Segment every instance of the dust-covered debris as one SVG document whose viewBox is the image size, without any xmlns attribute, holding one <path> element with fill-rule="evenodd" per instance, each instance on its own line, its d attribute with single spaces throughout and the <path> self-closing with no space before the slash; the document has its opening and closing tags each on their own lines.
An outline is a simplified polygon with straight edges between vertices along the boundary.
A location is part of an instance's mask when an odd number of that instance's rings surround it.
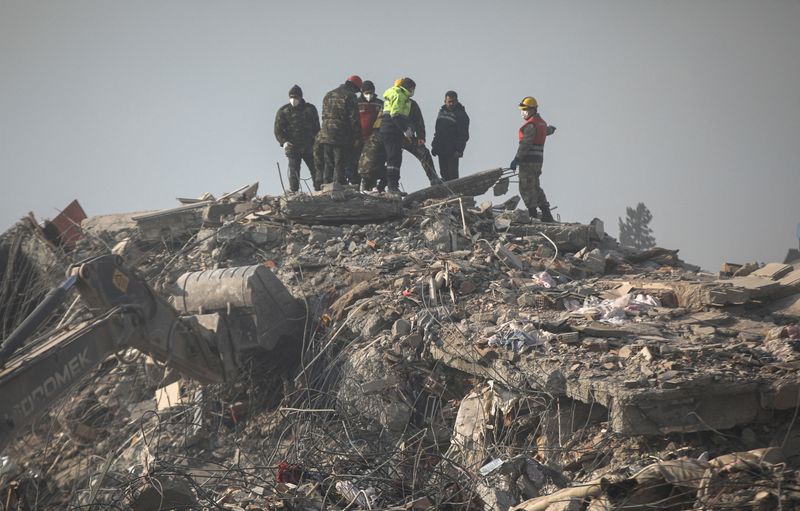
<svg viewBox="0 0 800 511">
<path fill-rule="evenodd" d="M 523 511 L 570 509 L 791 509 L 800 503 L 800 437 L 796 422 L 800 396 L 799 269 L 789 264 L 747 265 L 728 263 L 715 276 L 679 259 L 677 251 L 657 248 L 639 252 L 624 248 L 604 232 L 602 222 L 545 224 L 516 209 L 516 203 L 475 205 L 470 193 L 482 193 L 504 176 L 503 171 L 489 171 L 465 184 L 462 197 L 436 186 L 400 200 L 339 189 L 313 196 L 256 197 L 252 188 L 217 199 L 209 196 L 173 210 L 85 220 L 84 236 L 70 253 L 48 247 L 29 219 L 2 235 L 4 339 L 71 262 L 115 250 L 162 296 L 179 306 L 188 273 L 249 266 L 278 278 L 303 305 L 307 319 L 285 353 L 259 352 L 257 341 L 228 382 L 202 386 L 131 348 L 107 359 L 16 442 L 2 447 L 0 462 L 0 510 L 62 507 L 160 509 L 178 506 L 217 509 L 518 509 Z M 78 301 L 68 301 L 42 330 L 88 319 L 92 314 Z M 28 305 L 14 301 L 22 289 Z"/>
</svg>

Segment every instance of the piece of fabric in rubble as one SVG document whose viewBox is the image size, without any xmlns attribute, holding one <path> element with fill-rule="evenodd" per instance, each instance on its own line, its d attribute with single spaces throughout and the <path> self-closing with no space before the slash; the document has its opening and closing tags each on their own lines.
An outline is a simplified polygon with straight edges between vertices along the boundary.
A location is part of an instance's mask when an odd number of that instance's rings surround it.
<svg viewBox="0 0 800 511">
<path fill-rule="evenodd" d="M 519 321 L 510 321 L 499 326 L 495 334 L 488 339 L 488 345 L 501 347 L 512 350 L 516 352 L 522 352 L 526 349 L 531 347 L 544 345 L 555 337 L 554 334 L 536 329 L 532 323 L 523 323 Z"/>
<path fill-rule="evenodd" d="M 355 504 L 358 508 L 365 509 L 373 509 L 377 506 L 379 499 L 376 491 L 373 487 L 369 487 L 363 490 L 350 481 L 342 480 L 344 481 L 337 481 L 335 486 L 338 493 L 350 504 Z"/>
<path fill-rule="evenodd" d="M 490 380 L 484 385 L 471 391 L 461 402 L 456 417 L 450 447 L 445 455 L 446 459 L 452 459 L 459 462 L 465 467 L 476 470 L 483 465 L 487 455 L 486 434 L 487 424 L 491 424 L 498 413 L 507 414 L 516 406 L 520 399 L 519 395 L 494 385 L 494 381 Z"/>
<path fill-rule="evenodd" d="M 660 307 L 661 303 L 659 299 L 650 295 L 630 293 L 615 299 L 611 299 L 601 300 L 594 296 L 590 296 L 585 299 L 582 306 L 575 300 L 569 300 L 565 301 L 565 308 L 576 315 L 600 315 L 598 321 L 611 324 L 624 324 L 628 319 L 628 315 L 646 311 L 655 307 Z"/>
</svg>

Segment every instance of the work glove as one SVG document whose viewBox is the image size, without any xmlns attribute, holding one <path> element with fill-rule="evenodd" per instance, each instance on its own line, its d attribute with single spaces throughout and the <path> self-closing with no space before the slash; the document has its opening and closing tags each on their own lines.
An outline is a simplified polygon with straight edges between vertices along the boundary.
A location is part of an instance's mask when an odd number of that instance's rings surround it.
<svg viewBox="0 0 800 511">
<path fill-rule="evenodd" d="M 429 181 L 431 186 L 434 186 L 439 185 L 443 183 L 442 179 L 437 175 L 433 175 L 435 176 L 430 177 Z"/>
<path fill-rule="evenodd" d="M 546 135 L 550 135 L 554 133 L 556 130 L 557 129 L 556 126 L 548 125 L 547 128 Z"/>
<path fill-rule="evenodd" d="M 518 159 L 515 157 L 511 162 L 508 167 L 512 170 L 516 170 L 517 168 L 518 163 Z"/>
<path fill-rule="evenodd" d="M 425 144 L 425 140 L 421 138 L 419 139 L 417 139 L 417 145 L 419 146 L 423 146 Z"/>
</svg>

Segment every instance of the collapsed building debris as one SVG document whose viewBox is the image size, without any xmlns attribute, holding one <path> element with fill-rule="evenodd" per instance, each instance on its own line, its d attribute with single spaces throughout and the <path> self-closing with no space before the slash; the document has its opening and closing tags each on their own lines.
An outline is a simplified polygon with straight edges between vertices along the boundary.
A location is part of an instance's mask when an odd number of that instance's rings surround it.
<svg viewBox="0 0 800 511">
<path fill-rule="evenodd" d="M 235 376 L 223 384 L 201 385 L 132 348 L 109 358 L 19 440 L 2 448 L 0 463 L 0 510 L 59 507 L 157 509 L 180 508 L 251 509 L 485 509 L 531 511 L 569 509 L 790 509 L 800 504 L 800 377 L 796 374 L 800 355 L 800 267 L 784 264 L 726 266 L 717 276 L 682 261 L 674 250 L 630 251 L 605 233 L 601 222 L 544 224 L 508 203 L 475 205 L 474 197 L 505 177 L 500 168 L 474 178 L 454 197 L 435 186 L 398 200 L 338 189 L 311 196 L 255 197 L 255 190 L 192 203 L 167 211 L 86 219 L 73 252 L 45 252 L 32 265 L 38 275 L 114 248 L 165 299 L 187 314 L 218 312 L 234 318 L 236 307 L 250 307 L 263 299 L 225 283 L 230 267 L 249 274 L 236 282 L 278 279 L 303 306 L 286 296 L 262 310 L 253 344 L 269 344 L 281 318 L 307 314 L 303 329 L 286 342 L 297 348 L 286 355 L 242 356 Z M 90 309 L 77 304 L 62 309 L 56 320 L 68 324 L 89 319 Z M 24 229 L 17 225 L 0 239 L 9 248 Z M 9 263 L 0 285 L 20 276 L 20 267 Z"/>
</svg>

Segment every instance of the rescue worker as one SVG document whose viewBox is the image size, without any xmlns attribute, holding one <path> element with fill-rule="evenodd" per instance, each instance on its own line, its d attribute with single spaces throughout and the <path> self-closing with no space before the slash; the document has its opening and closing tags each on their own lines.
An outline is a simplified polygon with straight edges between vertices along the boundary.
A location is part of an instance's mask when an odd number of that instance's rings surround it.
<svg viewBox="0 0 800 511">
<path fill-rule="evenodd" d="M 361 90 L 362 94 L 358 101 L 358 106 L 361 131 L 360 143 L 355 149 L 351 164 L 354 170 L 352 178 L 350 180 L 351 184 L 360 185 L 362 178 L 362 174 L 356 170 L 360 168 L 360 160 L 369 139 L 375 129 L 375 123 L 383 108 L 383 101 L 375 95 L 375 87 L 372 81 L 364 80 Z"/>
<path fill-rule="evenodd" d="M 380 121 L 380 133 L 386 156 L 386 175 L 388 191 L 392 193 L 399 193 L 400 168 L 402 161 L 402 151 L 405 138 L 412 139 L 414 131 L 410 124 L 409 118 L 411 110 L 410 98 L 414 95 L 416 85 L 412 78 L 401 78 L 400 83 L 384 91 L 384 106 Z"/>
<path fill-rule="evenodd" d="M 362 192 L 371 191 L 377 186 L 379 192 L 384 192 L 386 184 L 386 156 L 379 128 L 380 118 L 375 121 L 377 125 L 365 142 L 359 160 L 358 167 L 358 171 L 360 178 L 360 189 Z"/>
<path fill-rule="evenodd" d="M 532 218 L 537 218 L 537 207 L 542 210 L 541 221 L 546 222 L 554 222 L 545 193 L 540 185 L 540 178 L 542 170 L 544 146 L 546 137 L 554 132 L 556 128 L 548 125 L 538 114 L 538 103 L 535 98 L 528 96 L 520 101 L 519 108 L 524 122 L 518 131 L 519 143 L 517 153 L 510 165 L 511 170 L 516 170 L 519 164 L 519 192 Z"/>
<path fill-rule="evenodd" d="M 372 81 L 364 81 L 361 89 L 362 93 L 361 97 L 358 102 L 358 106 L 361 131 L 361 140 L 365 142 L 373 132 L 375 122 L 383 109 L 383 101 L 375 95 L 375 87 Z"/>
<path fill-rule="evenodd" d="M 378 129 L 373 129 L 373 132 L 366 141 L 359 160 L 358 171 L 360 175 L 362 184 L 361 191 L 370 191 L 377 185 L 378 191 L 383 192 L 386 186 L 386 169 L 385 165 L 386 155 L 381 137 Z M 442 182 L 436 172 L 430 152 L 424 144 L 425 140 L 425 127 L 421 112 L 416 102 L 412 98 L 409 122 L 412 126 L 413 134 L 411 139 L 404 137 L 403 149 L 408 151 L 418 159 L 429 180 L 431 185 L 439 184 Z M 375 123 L 380 126 L 380 118 Z"/>
<path fill-rule="evenodd" d="M 410 106 L 409 125 L 412 130 L 412 137 L 404 137 L 403 149 L 407 150 L 418 159 L 431 185 L 440 184 L 441 180 L 436 172 L 433 160 L 431 153 L 425 145 L 426 136 L 425 125 L 421 110 L 416 100 L 410 99 L 411 107 Z"/>
<path fill-rule="evenodd" d="M 446 92 L 443 105 L 440 109 L 437 117 L 434 136 L 431 147 L 433 156 L 438 156 L 440 173 L 443 180 L 447 181 L 459 178 L 459 160 L 463 155 L 469 136 L 469 124 L 470 120 L 463 105 L 459 102 L 457 93 L 451 90 Z"/>
<path fill-rule="evenodd" d="M 289 187 L 292 192 L 299 192 L 301 159 L 305 163 L 312 177 L 314 189 L 320 190 L 322 182 L 321 176 L 317 171 L 312 152 L 315 137 L 320 130 L 320 122 L 316 107 L 312 104 L 304 101 L 302 89 L 298 85 L 294 85 L 289 91 L 289 102 L 278 109 L 275 119 L 274 132 L 277 141 L 283 148 L 288 160 Z"/>
<path fill-rule="evenodd" d="M 343 84 L 327 93 L 323 99 L 322 112 L 322 124 L 319 136 L 319 140 L 323 157 L 323 183 L 345 184 L 345 169 L 355 147 L 359 144 L 361 131 L 357 103 L 357 95 L 362 85 L 361 77 L 352 74 Z"/>
</svg>

